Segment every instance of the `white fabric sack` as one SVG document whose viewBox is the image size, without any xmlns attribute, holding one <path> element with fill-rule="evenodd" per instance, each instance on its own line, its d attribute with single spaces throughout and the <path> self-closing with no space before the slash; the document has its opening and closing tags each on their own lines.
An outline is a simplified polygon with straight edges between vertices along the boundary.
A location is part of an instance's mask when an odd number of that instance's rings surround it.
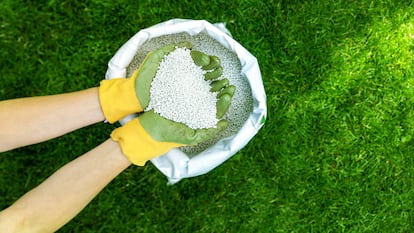
<svg viewBox="0 0 414 233">
<path fill-rule="evenodd" d="M 231 157 L 246 145 L 254 136 L 263 125 L 266 118 L 266 96 L 258 63 L 256 58 L 235 40 L 231 36 L 224 23 L 220 23 L 212 24 L 204 20 L 173 19 L 142 30 L 141 30 L 129 40 L 120 48 L 109 62 L 106 74 L 106 79 L 126 77 L 127 69 L 138 49 L 145 41 L 159 36 L 184 32 L 194 35 L 204 32 L 219 42 L 225 47 L 236 53 L 242 66 L 242 76 L 247 78 L 252 90 L 253 104 L 253 110 L 247 120 L 237 134 L 222 139 L 209 148 L 194 156 L 190 157 L 179 149 L 174 149 L 162 156 L 152 159 L 151 162 L 168 178 L 169 184 L 174 184 L 182 179 L 201 175 L 207 173 L 221 164 Z M 131 119 L 136 115 L 131 115 L 119 121 L 122 125 Z"/>
</svg>

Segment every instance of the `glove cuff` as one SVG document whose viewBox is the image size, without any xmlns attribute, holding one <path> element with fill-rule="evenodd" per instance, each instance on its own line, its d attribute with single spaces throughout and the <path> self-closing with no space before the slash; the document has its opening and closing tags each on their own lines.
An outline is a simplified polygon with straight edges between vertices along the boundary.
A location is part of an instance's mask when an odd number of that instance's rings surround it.
<svg viewBox="0 0 414 233">
<path fill-rule="evenodd" d="M 145 130 L 137 118 L 135 118 L 124 125 L 114 130 L 111 134 L 111 139 L 119 143 L 123 153 L 128 159 L 132 163 L 139 166 L 144 166 L 147 161 L 153 158 L 157 157 L 166 153 L 173 148 L 183 146 L 182 144 L 167 142 L 159 142 L 154 140 Z"/>
<path fill-rule="evenodd" d="M 117 79 L 105 80 L 101 81 L 99 89 L 99 99 L 102 111 L 105 117 L 108 122 L 113 123 L 132 113 L 142 112 L 143 110 L 142 106 L 137 98 L 135 91 L 135 78 L 115 78 Z"/>
</svg>

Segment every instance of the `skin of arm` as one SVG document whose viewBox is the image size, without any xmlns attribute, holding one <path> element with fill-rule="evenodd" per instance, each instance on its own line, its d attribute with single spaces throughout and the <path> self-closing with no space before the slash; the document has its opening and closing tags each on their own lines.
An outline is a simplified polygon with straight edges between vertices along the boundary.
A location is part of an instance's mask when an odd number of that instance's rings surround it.
<svg viewBox="0 0 414 233">
<path fill-rule="evenodd" d="M 88 152 L 62 167 L 38 186 L 27 193 L 19 199 L 11 206 L 0 213 L 0 232 L 17 232 L 21 233 L 28 232 L 54 232 L 78 214 L 106 185 L 131 164 L 122 153 L 118 144 L 110 139 L 109 139 L 94 149 Z"/>
<path fill-rule="evenodd" d="M 105 120 L 99 102 L 98 87 L 88 89 L 76 92 L 47 96 L 32 97 L 1 101 L 0 104 L 0 136 L 1 140 L 0 147 L 0 152 L 11 150 L 20 147 L 37 143 L 57 137 L 72 131 L 100 121 Z"/>
<path fill-rule="evenodd" d="M 21 233 L 28 232 L 54 232 L 74 217 L 115 177 L 131 164 L 122 153 L 118 143 L 108 139 L 107 141 L 62 167 L 38 186 L 24 195 L 11 206 L 0 212 L 0 232 L 17 232 Z M 100 106 L 98 88 L 91 88 L 81 91 L 57 95 L 14 99 L 0 102 L 0 152 L 40 142 L 57 137 L 82 127 L 105 120 Z"/>
</svg>

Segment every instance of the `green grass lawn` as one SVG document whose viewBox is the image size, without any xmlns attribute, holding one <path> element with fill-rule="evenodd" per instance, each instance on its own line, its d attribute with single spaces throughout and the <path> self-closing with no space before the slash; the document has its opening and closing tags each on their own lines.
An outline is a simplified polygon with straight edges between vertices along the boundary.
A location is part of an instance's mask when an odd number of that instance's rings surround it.
<svg viewBox="0 0 414 233">
<path fill-rule="evenodd" d="M 414 228 L 414 82 L 414 6 L 411 1 L 371 0 L 349 1 L 337 0 L 293 1 L 225 0 L 168 3 L 163 1 L 25 1 L 3 0 L 0 6 L 0 100 L 20 97 L 61 93 L 98 86 L 106 71 L 106 64 L 120 46 L 140 29 L 173 18 L 205 19 L 211 22 L 225 22 L 235 39 L 258 58 L 268 98 L 268 121 L 254 139 L 235 156 L 207 175 L 184 180 L 173 186 L 167 186 L 165 177 L 150 163 L 145 167 L 131 167 L 122 173 L 74 219 L 58 232 L 358 232 L 412 232 Z M 0 209 L 5 208 L 66 163 L 91 149 L 106 139 L 115 126 L 101 123 L 40 144 L 0 154 Z"/>
</svg>

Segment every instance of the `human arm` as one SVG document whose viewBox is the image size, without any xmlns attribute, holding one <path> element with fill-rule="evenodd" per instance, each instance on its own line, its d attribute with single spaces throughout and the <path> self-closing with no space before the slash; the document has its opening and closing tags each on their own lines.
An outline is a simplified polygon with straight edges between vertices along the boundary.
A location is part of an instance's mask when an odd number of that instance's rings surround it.
<svg viewBox="0 0 414 233">
<path fill-rule="evenodd" d="M 98 93 L 98 87 L 75 92 L 55 95 L 34 97 L 23 98 L 1 101 L 0 104 L 0 137 L 2 141 L 0 144 L 0 152 L 11 150 L 19 147 L 37 143 L 60 136 L 72 131 L 100 121 L 104 121 L 104 116 L 101 110 Z"/>
<path fill-rule="evenodd" d="M 62 167 L 38 186 L 24 195 L 11 206 L 0 213 L 0 232 L 17 232 L 21 233 L 28 232 L 54 232 L 78 214 L 106 185 L 131 164 L 122 153 L 118 144 L 110 139 L 88 152 Z"/>
</svg>

